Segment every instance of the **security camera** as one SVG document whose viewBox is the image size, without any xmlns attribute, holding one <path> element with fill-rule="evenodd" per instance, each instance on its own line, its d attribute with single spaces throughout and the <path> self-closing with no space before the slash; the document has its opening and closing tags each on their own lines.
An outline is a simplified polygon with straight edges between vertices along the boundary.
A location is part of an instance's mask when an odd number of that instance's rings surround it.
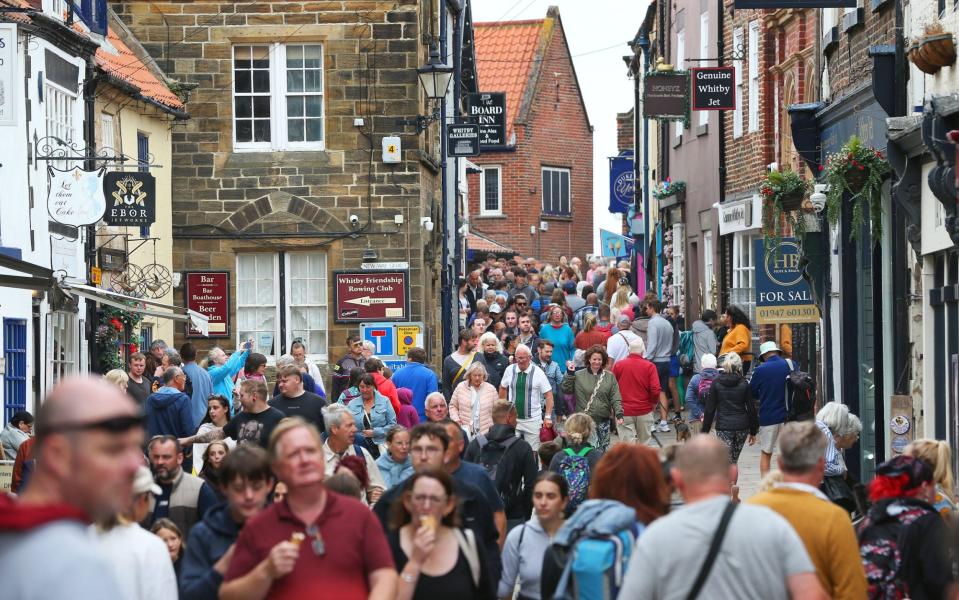
<svg viewBox="0 0 959 600">
<path fill-rule="evenodd" d="M 350 225 L 355 228 L 359 225 L 359 218 L 358 216 L 354 214 L 350 214 L 349 217 Z"/>
</svg>

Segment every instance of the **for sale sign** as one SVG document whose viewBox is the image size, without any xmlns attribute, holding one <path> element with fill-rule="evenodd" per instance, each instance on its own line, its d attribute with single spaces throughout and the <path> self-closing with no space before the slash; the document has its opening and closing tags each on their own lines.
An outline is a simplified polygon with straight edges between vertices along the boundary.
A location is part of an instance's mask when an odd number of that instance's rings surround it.
<svg viewBox="0 0 959 600">
<path fill-rule="evenodd" d="M 338 271 L 334 273 L 334 302 L 335 308 L 334 321 L 339 322 L 388 321 L 405 321 L 409 319 L 409 272 L 404 270 L 382 271 Z"/>
<path fill-rule="evenodd" d="M 804 278 L 800 264 L 801 252 L 797 240 L 792 238 L 783 238 L 777 247 L 767 247 L 761 238 L 754 241 L 754 256 L 762 257 L 762 262 L 755 268 L 756 284 L 756 321 L 760 324 L 772 324 L 819 323 L 820 314 L 811 292 L 810 286 Z"/>
<path fill-rule="evenodd" d="M 692 80 L 692 110 L 735 110 L 735 67 L 730 67 L 691 68 Z"/>
<path fill-rule="evenodd" d="M 209 321 L 209 337 L 230 337 L 229 316 L 230 303 L 229 294 L 229 271 L 204 271 L 202 272 L 189 272 L 185 274 L 185 287 L 186 303 L 188 308 L 208 317 Z M 201 331 L 188 325 L 187 337 L 205 337 Z"/>
</svg>

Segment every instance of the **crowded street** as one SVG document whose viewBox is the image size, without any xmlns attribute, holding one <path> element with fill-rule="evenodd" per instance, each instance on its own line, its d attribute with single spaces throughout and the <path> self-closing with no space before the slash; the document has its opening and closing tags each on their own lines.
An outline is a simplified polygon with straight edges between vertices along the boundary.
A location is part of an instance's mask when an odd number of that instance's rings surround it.
<svg viewBox="0 0 959 600">
<path fill-rule="evenodd" d="M 535 600 L 959 600 L 959 172 L 958 3 L 930 0 L 334 0 L 0 0 L 0 399 L 0 598 L 14 600 Z"/>
</svg>

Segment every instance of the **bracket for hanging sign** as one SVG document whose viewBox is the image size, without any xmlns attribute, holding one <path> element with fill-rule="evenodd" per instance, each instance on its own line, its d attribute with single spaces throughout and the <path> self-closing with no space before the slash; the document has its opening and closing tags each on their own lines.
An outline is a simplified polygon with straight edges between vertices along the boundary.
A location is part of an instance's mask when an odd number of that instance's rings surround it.
<svg viewBox="0 0 959 600">
<path fill-rule="evenodd" d="M 88 146 L 67 141 L 57 136 L 49 136 L 39 137 L 34 133 L 34 158 L 39 161 L 91 161 L 102 164 L 97 168 L 104 168 L 110 163 L 122 166 L 131 160 L 137 167 L 162 168 L 162 165 L 154 164 L 154 156 L 150 154 L 146 163 L 140 162 L 137 158 L 129 157 L 109 147 L 103 147 L 98 150 L 92 149 Z"/>
</svg>

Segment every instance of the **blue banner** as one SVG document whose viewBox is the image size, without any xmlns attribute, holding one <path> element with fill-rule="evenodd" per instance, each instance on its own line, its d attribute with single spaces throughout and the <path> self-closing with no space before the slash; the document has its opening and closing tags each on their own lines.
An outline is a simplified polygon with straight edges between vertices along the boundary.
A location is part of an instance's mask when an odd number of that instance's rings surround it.
<svg viewBox="0 0 959 600">
<path fill-rule="evenodd" d="M 628 259 L 631 257 L 633 245 L 633 239 L 607 230 L 600 229 L 601 256 L 608 258 L 617 258 Z"/>
<path fill-rule="evenodd" d="M 772 324 L 819 323 L 820 314 L 807 281 L 803 278 L 800 266 L 801 252 L 796 238 L 782 238 L 777 248 L 766 248 L 764 239 L 760 238 L 754 241 L 754 256 L 760 259 L 755 269 L 756 293 L 756 323 L 761 324 Z"/>
<path fill-rule="evenodd" d="M 610 157 L 610 190 L 609 213 L 626 213 L 634 204 L 635 185 L 634 176 L 634 163 L 631 151 L 627 151 L 617 157 Z"/>
</svg>

